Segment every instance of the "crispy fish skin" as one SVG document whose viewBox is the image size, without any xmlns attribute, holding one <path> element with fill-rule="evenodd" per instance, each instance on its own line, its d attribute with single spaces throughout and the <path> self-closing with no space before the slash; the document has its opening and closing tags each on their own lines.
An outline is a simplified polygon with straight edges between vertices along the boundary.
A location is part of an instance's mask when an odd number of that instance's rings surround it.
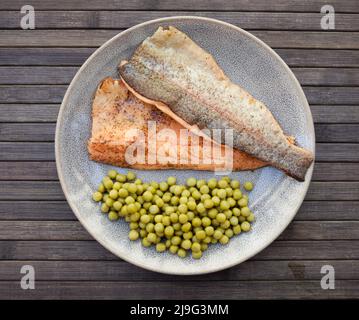
<svg viewBox="0 0 359 320">
<path fill-rule="evenodd" d="M 254 98 L 242 88 L 235 84 L 224 74 L 211 55 L 196 44 L 185 34 L 173 27 L 166 29 L 160 27 L 152 36 L 148 38 L 139 46 L 130 60 L 126 63 L 119 65 L 120 76 L 136 91 L 147 98 L 165 103 L 177 115 L 191 125 L 196 125 L 201 129 L 234 129 L 233 147 L 244 151 L 253 156 L 266 162 L 275 167 L 284 171 L 289 175 L 300 181 L 305 180 L 305 175 L 313 160 L 313 154 L 309 151 L 293 144 L 291 140 L 285 134 L 271 113 L 264 104 Z"/>
<path fill-rule="evenodd" d="M 214 154 L 208 154 L 203 151 L 203 139 L 199 136 L 199 160 L 195 163 L 180 161 L 183 155 L 180 152 L 180 139 L 177 140 L 178 144 L 176 149 L 177 153 L 171 161 L 167 163 L 137 163 L 129 164 L 126 160 L 125 154 L 128 147 L 133 143 L 136 137 L 127 141 L 126 134 L 129 130 L 139 130 L 145 134 L 146 142 L 146 157 L 148 157 L 150 151 L 148 147 L 149 134 L 147 125 L 149 121 L 156 122 L 157 133 L 162 130 L 171 129 L 180 138 L 180 130 L 185 128 L 170 117 L 153 106 L 142 101 L 132 94 L 126 87 L 122 81 L 110 78 L 106 78 L 99 85 L 94 98 L 92 110 L 92 128 L 91 137 L 88 142 L 88 151 L 91 159 L 95 161 L 116 165 L 122 167 L 126 167 L 149 170 L 164 169 L 182 169 L 205 170 L 212 171 L 223 168 L 219 162 L 215 162 Z M 233 170 L 253 170 L 265 166 L 265 163 L 239 150 L 233 150 Z M 191 159 L 191 139 L 186 146 L 188 150 L 188 159 Z M 157 142 L 157 149 L 161 146 L 161 140 Z M 221 146 L 223 156 L 225 146 Z M 158 149 L 154 151 L 158 153 Z"/>
</svg>

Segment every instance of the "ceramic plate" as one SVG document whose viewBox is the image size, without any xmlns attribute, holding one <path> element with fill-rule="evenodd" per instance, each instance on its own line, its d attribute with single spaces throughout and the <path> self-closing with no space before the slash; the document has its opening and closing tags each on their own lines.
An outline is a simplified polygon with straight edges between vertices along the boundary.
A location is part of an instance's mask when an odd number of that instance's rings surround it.
<svg viewBox="0 0 359 320">
<path fill-rule="evenodd" d="M 142 247 L 140 241 L 132 242 L 128 240 L 129 225 L 123 221 L 114 223 L 109 221 L 106 216 L 100 213 L 99 205 L 91 200 L 91 195 L 111 166 L 100 164 L 89 160 L 86 144 L 91 132 L 91 109 L 94 92 L 102 79 L 109 76 L 118 77 L 117 66 L 121 60 L 128 59 L 139 44 L 160 26 L 174 26 L 185 32 L 196 42 L 214 56 L 221 67 L 230 78 L 266 104 L 281 125 L 285 133 L 295 137 L 298 144 L 314 152 L 315 140 L 312 116 L 305 96 L 298 82 L 288 67 L 274 51 L 261 41 L 249 33 L 235 26 L 212 19 L 193 17 L 170 17 L 146 22 L 126 30 L 105 43 L 85 62 L 72 81 L 65 95 L 58 117 L 55 143 L 57 168 L 61 184 L 67 200 L 77 217 L 90 234 L 106 248 L 119 257 L 138 266 L 158 272 L 174 274 L 198 274 L 212 272 L 233 266 L 246 260 L 261 251 L 280 235 L 294 217 L 303 200 L 312 176 L 312 168 L 308 171 L 305 182 L 300 183 L 273 168 L 265 168 L 251 172 L 235 172 L 231 176 L 241 181 L 252 180 L 256 187 L 250 194 L 250 206 L 256 216 L 252 231 L 233 238 L 227 246 L 211 245 L 200 260 L 195 260 L 190 257 L 182 259 L 169 253 L 157 254 L 155 249 Z M 206 179 L 213 177 L 213 173 L 197 171 L 147 171 L 135 170 L 138 176 L 145 181 L 160 180 L 172 175 L 179 177 L 181 183 L 191 176 Z M 116 168 L 122 173 L 128 170 Z"/>
</svg>

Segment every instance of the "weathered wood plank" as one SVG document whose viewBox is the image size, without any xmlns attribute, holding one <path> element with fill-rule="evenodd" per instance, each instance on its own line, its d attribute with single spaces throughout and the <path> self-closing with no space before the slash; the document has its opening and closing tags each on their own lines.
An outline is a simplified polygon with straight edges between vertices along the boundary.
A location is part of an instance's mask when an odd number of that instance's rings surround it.
<svg viewBox="0 0 359 320">
<path fill-rule="evenodd" d="M 10 162 L 2 162 L 0 166 L 0 179 L 3 180 L 58 180 L 58 177 L 56 167 L 56 163 L 52 161 L 53 162 L 33 162 L 29 161 L 23 162 L 16 162 L 12 161 Z"/>
<path fill-rule="evenodd" d="M 359 142 L 359 124 L 315 124 L 316 140 L 318 142 Z"/>
<path fill-rule="evenodd" d="M 278 0 L 272 3 L 265 0 L 250 1 L 242 0 L 233 0 L 227 1 L 215 0 L 211 1 L 203 0 L 193 2 L 190 0 L 176 1 L 166 0 L 162 1 L 144 0 L 134 0 L 126 2 L 119 2 L 115 0 L 104 0 L 100 2 L 93 0 L 79 0 L 75 2 L 68 0 L 64 0 L 60 2 L 55 2 L 51 0 L 34 0 L 30 3 L 38 10 L 130 10 L 208 10 L 231 11 L 271 11 L 320 12 L 320 8 L 325 4 L 329 4 L 335 7 L 336 12 L 349 12 L 347 13 L 359 12 L 359 9 L 356 0 L 296 0 L 289 2 L 285 0 Z M 24 4 L 19 0 L 13 0 L 8 3 L 0 3 L 0 9 L 5 10 L 18 10 Z"/>
<path fill-rule="evenodd" d="M 5 181 L 0 184 L 0 200 L 17 200 L 21 193 L 21 200 L 63 200 L 65 199 L 61 189 L 60 183 L 57 181 Z M 306 196 L 306 200 L 359 200 L 359 182 L 354 182 L 350 181 L 346 182 L 319 182 L 313 181 L 310 185 L 308 192 Z"/>
<path fill-rule="evenodd" d="M 19 280 L 21 276 L 20 271 L 23 265 L 30 265 L 34 267 L 37 281 L 160 281 L 178 281 L 183 280 L 187 281 L 191 280 L 202 281 L 224 281 L 243 280 L 247 281 L 264 280 L 319 280 L 324 276 L 320 272 L 323 265 L 332 265 L 336 272 L 336 280 L 359 280 L 359 260 L 347 260 L 289 261 L 256 261 L 250 260 L 232 268 L 218 272 L 204 275 L 188 276 L 176 276 L 157 273 L 145 270 L 123 261 L 0 261 L 0 281 L 15 281 Z"/>
<path fill-rule="evenodd" d="M 343 161 L 344 162 L 348 161 L 353 162 L 357 162 L 359 159 L 359 144 L 354 144 L 324 143 L 316 143 L 316 160 L 318 161 L 335 162 L 339 162 Z"/>
<path fill-rule="evenodd" d="M 78 67 L 16 67 L 0 67 L 0 84 L 69 84 L 72 79 L 76 73 L 78 69 Z"/>
<path fill-rule="evenodd" d="M 14 205 L 13 201 L 0 201 L 0 220 L 25 220 L 29 221 L 34 220 L 45 220 L 49 221 L 58 220 L 65 221 L 63 220 L 73 221 L 78 220 L 74 214 L 66 201 L 17 201 L 16 206 Z"/>
<path fill-rule="evenodd" d="M 339 221 L 350 220 L 359 220 L 359 202 L 349 201 L 304 201 L 295 218 L 296 221 L 300 221 L 303 220 L 307 221 L 324 220 Z"/>
<path fill-rule="evenodd" d="M 60 67 L 16 67 L 0 67 L 0 84 L 69 84 L 78 70 L 78 67 L 68 67 L 64 66 Z M 344 68 L 293 68 L 292 70 L 295 74 L 302 85 L 345 86 L 355 86 L 359 85 L 359 73 L 356 69 Z"/>
<path fill-rule="evenodd" d="M 0 142 L 0 161 L 41 161 L 45 160 L 47 161 L 51 161 L 55 160 L 54 147 L 54 143 L 30 143 L 24 142 L 20 143 L 6 142 Z"/>
<path fill-rule="evenodd" d="M 20 141 L 49 142 L 54 140 L 56 125 L 55 123 L 0 123 L 0 141 Z M 359 124 L 316 124 L 315 127 L 317 142 L 359 142 Z"/>
<path fill-rule="evenodd" d="M 46 142 L 0 142 L 0 161 L 51 161 L 55 160 L 54 149 L 54 144 Z M 316 143 L 316 161 L 335 162 L 359 162 L 359 144 L 347 143 Z"/>
<path fill-rule="evenodd" d="M 34 162 L 30 161 L 20 162 L 12 162 L 2 162 L 0 168 L 0 174 L 1 180 L 58 180 L 55 162 Z M 315 164 L 314 168 L 313 179 L 315 181 L 359 181 L 359 163 L 319 163 L 321 162 Z"/>
<path fill-rule="evenodd" d="M 359 182 L 311 182 L 308 192 L 305 199 L 308 200 L 359 200 Z"/>
<path fill-rule="evenodd" d="M 63 193 L 59 182 L 49 181 L 4 181 L 0 183 L 0 200 L 17 200 L 20 194 L 23 200 L 64 200 L 65 198 Z"/>
<path fill-rule="evenodd" d="M 76 221 L 77 219 L 72 211 L 66 201 L 17 201 L 16 206 L 15 207 L 12 201 L 0 201 L 0 220 L 6 221 L 11 220 L 24 220 L 31 221 L 35 220 L 58 221 Z M 319 221 L 323 220 L 338 221 L 343 221 L 348 220 L 355 221 L 359 220 L 359 201 L 304 201 L 295 218 L 295 221 Z"/>
<path fill-rule="evenodd" d="M 0 104 L 0 122 L 44 122 L 56 122 L 59 109 L 59 104 Z M 320 123 L 359 123 L 359 106 L 352 105 L 347 106 L 339 105 L 311 105 L 311 109 L 314 121 Z"/>
<path fill-rule="evenodd" d="M 4 66 L 9 65 L 17 66 L 36 65 L 44 66 L 48 65 L 59 66 L 80 66 L 97 48 L 61 48 L 57 47 L 33 48 L 12 48 L 0 47 L 0 65 Z M 275 50 L 284 60 L 290 67 L 359 67 L 359 55 L 357 50 L 336 50 L 314 49 L 297 49 L 277 49 Z"/>
<path fill-rule="evenodd" d="M 306 95 L 307 99 L 310 104 L 326 104 L 330 105 L 341 104 L 348 104 L 350 105 L 359 104 L 359 91 L 357 87 L 302 87 Z"/>
<path fill-rule="evenodd" d="M 97 260 L 120 260 L 115 256 L 104 248 L 96 241 L 19 241 L 4 241 L 0 240 L 0 260 Z M 335 240 L 333 241 L 274 241 L 271 245 L 255 256 L 255 260 L 322 260 L 326 259 L 347 260 L 359 260 L 359 241 L 355 240 Z"/>
<path fill-rule="evenodd" d="M 311 110 L 314 122 L 321 123 L 359 123 L 359 107 L 354 105 L 350 106 L 346 106 L 324 105 L 311 105 Z"/>
<path fill-rule="evenodd" d="M 56 122 L 59 109 L 59 104 L 0 104 L 0 122 Z"/>
<path fill-rule="evenodd" d="M 186 15 L 213 18 L 227 22 L 245 29 L 286 30 L 322 30 L 320 23 L 323 14 L 319 11 L 315 13 L 293 13 L 283 12 L 279 13 L 273 12 L 239 12 L 207 11 L 203 12 L 199 11 L 36 11 L 36 29 L 124 29 L 149 20 L 172 16 L 182 16 Z M 335 31 L 354 31 L 359 30 L 359 14 L 343 14 L 337 13 L 335 16 Z M 0 11 L 0 29 L 20 29 L 19 22 L 23 15 L 19 10 L 15 11 Z"/>
<path fill-rule="evenodd" d="M 338 299 L 353 299 L 358 297 L 359 291 L 359 280 L 336 280 L 335 285 L 335 290 L 323 290 L 320 285 L 320 281 L 218 281 L 215 286 L 217 290 L 213 290 L 213 282 L 206 281 L 132 282 L 88 282 L 84 281 L 80 282 L 54 281 L 49 282 L 41 281 L 36 281 L 36 290 L 22 290 L 19 281 L 2 281 L 0 287 L 0 299 L 7 299 L 109 299 L 131 299 L 135 300 L 144 299 L 321 299 L 325 298 Z"/>
<path fill-rule="evenodd" d="M 0 47 L 21 47 L 25 46 L 38 47 L 44 46 L 49 47 L 98 47 L 108 40 L 123 30 L 107 30 L 103 29 L 83 30 L 34 30 L 22 31 L 24 30 L 0 30 Z M 259 38 L 272 47 L 279 48 L 297 48 L 330 49 L 359 49 L 359 32 L 334 32 L 312 31 L 266 31 L 256 30 L 251 33 Z"/>
<path fill-rule="evenodd" d="M 93 238 L 83 227 L 78 221 L 0 221 L 0 240 L 93 240 Z M 359 221 L 293 221 L 290 225 L 279 238 L 281 240 L 359 240 Z M 123 221 L 118 223 L 124 223 Z"/>
<path fill-rule="evenodd" d="M 314 167 L 313 178 L 311 178 L 315 181 L 334 181 L 338 180 L 345 181 L 351 181 L 349 180 L 358 181 L 359 179 L 359 163 L 323 163 L 317 162 Z"/>
<path fill-rule="evenodd" d="M 39 141 L 43 142 L 50 141 L 54 141 L 56 125 L 55 123 L 0 123 L 0 141 Z"/>
<path fill-rule="evenodd" d="M 0 103 L 44 103 L 48 104 L 55 103 L 61 103 L 64 95 L 68 86 L 66 85 L 0 85 Z M 311 104 L 328 105 L 359 105 L 359 91 L 357 87 L 321 87 L 305 86 L 303 88 L 309 103 Z"/>
</svg>

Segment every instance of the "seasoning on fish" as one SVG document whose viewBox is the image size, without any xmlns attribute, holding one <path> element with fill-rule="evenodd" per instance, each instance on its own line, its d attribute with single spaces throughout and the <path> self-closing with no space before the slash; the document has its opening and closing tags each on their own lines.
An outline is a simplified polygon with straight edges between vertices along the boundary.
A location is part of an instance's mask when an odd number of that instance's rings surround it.
<svg viewBox="0 0 359 320">
<path fill-rule="evenodd" d="M 154 102 L 160 102 L 168 106 L 171 112 L 180 118 L 191 126 L 197 126 L 201 129 L 233 129 L 234 134 L 233 147 L 243 151 L 285 172 L 299 181 L 304 181 L 306 173 L 314 158 L 311 152 L 293 144 L 293 137 L 287 137 L 271 113 L 263 103 L 257 100 L 242 88 L 235 84 L 225 75 L 211 55 L 196 44 L 184 33 L 171 26 L 167 29 L 161 27 L 150 37 L 145 40 L 137 49 L 129 61 L 121 64 L 119 70 L 121 76 L 129 86 L 141 95 Z"/>
<path fill-rule="evenodd" d="M 195 136 L 193 141 L 191 137 L 185 146 L 182 141 L 178 139 L 169 147 L 176 152 L 168 154 L 167 162 L 148 163 L 149 157 L 160 154 L 160 150 L 165 142 L 157 134 L 155 148 L 149 148 L 149 142 L 152 138 L 148 129 L 148 122 L 155 122 L 157 133 L 170 130 L 179 138 L 180 132 L 186 128 L 152 105 L 145 103 L 130 92 L 121 80 L 106 78 L 100 84 L 95 94 L 92 112 L 92 134 L 87 146 L 91 159 L 100 162 L 116 165 L 122 167 L 129 167 L 139 169 L 170 169 L 217 170 L 226 169 L 221 162 L 226 146 L 220 146 L 222 156 L 219 160 L 214 153 L 206 153 L 203 138 Z M 233 150 L 233 170 L 254 170 L 267 164 L 239 150 Z M 129 163 L 126 159 L 126 152 L 136 140 L 140 141 L 141 132 L 144 136 L 144 149 L 146 158 L 144 162 Z M 192 149 L 195 141 L 198 141 L 198 150 Z M 181 150 L 186 150 L 188 162 L 184 161 L 185 156 Z M 129 138 L 125 137 L 130 132 L 134 134 Z M 194 155 L 195 150 L 199 152 Z"/>
</svg>

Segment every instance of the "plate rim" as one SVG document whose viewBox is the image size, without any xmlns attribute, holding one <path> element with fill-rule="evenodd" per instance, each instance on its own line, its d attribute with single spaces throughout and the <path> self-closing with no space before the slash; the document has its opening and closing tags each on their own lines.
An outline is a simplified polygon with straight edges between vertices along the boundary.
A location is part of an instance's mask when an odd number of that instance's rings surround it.
<svg viewBox="0 0 359 320">
<path fill-rule="evenodd" d="M 55 159 L 57 172 L 62 190 L 71 209 L 81 224 L 89 234 L 107 250 L 116 256 L 136 266 L 159 273 L 178 275 L 195 275 L 206 274 L 216 272 L 230 268 L 248 260 L 262 251 L 275 241 L 283 232 L 293 220 L 303 202 L 308 190 L 312 177 L 315 160 L 315 152 L 316 142 L 313 118 L 306 96 L 298 80 L 290 68 L 278 54 L 267 44 L 249 32 L 235 25 L 217 19 L 205 17 L 188 15 L 182 16 L 172 16 L 149 20 L 133 26 L 119 33 L 108 40 L 99 47 L 89 56 L 76 73 L 69 85 L 63 98 L 56 121 L 55 140 Z M 306 185 L 291 218 L 270 238 L 270 240 L 249 254 L 233 262 L 212 267 L 202 271 L 171 270 L 155 269 L 154 267 L 143 264 L 134 259 L 121 255 L 108 245 L 106 241 L 96 234 L 91 229 L 83 220 L 77 209 L 72 203 L 69 198 L 67 188 L 60 163 L 61 157 L 61 153 L 59 143 L 60 127 L 62 123 L 62 115 L 66 106 L 72 88 L 80 75 L 95 55 L 99 54 L 104 48 L 116 39 L 136 29 L 153 23 L 177 21 L 178 20 L 200 20 L 225 26 L 243 34 L 265 48 L 281 65 L 287 72 L 298 92 L 301 103 L 306 110 L 310 121 L 309 127 L 313 138 L 313 154 L 314 160 L 307 172 L 305 182 L 300 182 Z"/>
</svg>

